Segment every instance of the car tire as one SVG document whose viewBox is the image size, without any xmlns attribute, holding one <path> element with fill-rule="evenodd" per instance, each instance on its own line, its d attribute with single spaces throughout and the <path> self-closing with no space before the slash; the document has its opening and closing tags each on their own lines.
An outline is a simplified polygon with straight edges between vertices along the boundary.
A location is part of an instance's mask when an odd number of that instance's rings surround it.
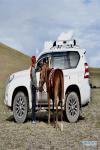
<svg viewBox="0 0 100 150">
<path fill-rule="evenodd" d="M 68 121 L 72 123 L 77 122 L 78 119 L 80 115 L 80 107 L 79 98 L 76 92 L 71 92 L 66 95 L 65 104 L 66 118 L 67 116 Z"/>
<path fill-rule="evenodd" d="M 27 117 L 28 113 L 28 100 L 26 96 L 23 92 L 18 92 L 15 97 L 14 99 L 13 106 L 13 112 L 14 118 L 17 123 L 24 123 Z"/>
</svg>

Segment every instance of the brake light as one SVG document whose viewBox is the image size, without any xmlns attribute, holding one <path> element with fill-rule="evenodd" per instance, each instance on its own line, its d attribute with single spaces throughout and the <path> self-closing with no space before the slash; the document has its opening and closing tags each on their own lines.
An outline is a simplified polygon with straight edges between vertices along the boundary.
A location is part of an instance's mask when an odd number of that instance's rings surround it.
<svg viewBox="0 0 100 150">
<path fill-rule="evenodd" d="M 84 78 L 89 78 L 89 73 L 88 64 L 87 63 L 83 64 L 85 65 L 85 71 Z"/>
</svg>

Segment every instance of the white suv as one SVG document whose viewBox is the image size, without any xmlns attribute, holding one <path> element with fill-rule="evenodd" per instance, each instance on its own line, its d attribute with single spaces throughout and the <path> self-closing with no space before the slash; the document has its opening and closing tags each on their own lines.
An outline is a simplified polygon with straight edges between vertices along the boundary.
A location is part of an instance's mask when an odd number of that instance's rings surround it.
<svg viewBox="0 0 100 150">
<path fill-rule="evenodd" d="M 39 82 L 40 74 L 39 69 L 42 63 L 44 58 L 48 59 L 50 69 L 51 68 L 60 68 L 63 70 L 64 78 L 64 84 L 65 108 L 66 116 L 70 123 L 71 122 L 75 122 L 78 120 L 82 106 L 84 106 L 89 103 L 90 99 L 90 91 L 89 78 L 88 65 L 86 61 L 85 55 L 86 51 L 80 48 L 76 44 L 75 40 L 71 40 L 73 41 L 58 41 L 54 42 L 52 46 L 49 45 L 48 48 L 43 51 L 37 58 L 36 68 L 37 72 L 36 74 L 37 76 L 37 83 L 39 86 Z M 32 106 L 32 97 L 30 83 L 30 69 L 12 74 L 9 78 L 8 82 L 6 86 L 5 96 L 5 100 L 4 101 L 7 106 L 10 107 L 13 112 L 14 116 L 16 122 L 23 122 L 26 120 L 29 110 L 31 110 Z M 48 104 L 46 87 L 44 84 L 44 90 L 42 93 L 38 91 L 37 92 L 36 108 L 37 110 L 42 109 L 48 109 Z M 52 108 L 52 99 L 51 101 L 51 110 Z"/>
</svg>

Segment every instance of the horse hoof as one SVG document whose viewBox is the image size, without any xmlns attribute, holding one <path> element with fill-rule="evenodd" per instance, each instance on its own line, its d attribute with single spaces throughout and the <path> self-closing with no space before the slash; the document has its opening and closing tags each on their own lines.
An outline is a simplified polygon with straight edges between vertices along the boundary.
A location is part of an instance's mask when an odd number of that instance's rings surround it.
<svg viewBox="0 0 100 150">
<path fill-rule="evenodd" d="M 50 124 L 50 121 L 48 121 L 48 124 Z"/>
</svg>

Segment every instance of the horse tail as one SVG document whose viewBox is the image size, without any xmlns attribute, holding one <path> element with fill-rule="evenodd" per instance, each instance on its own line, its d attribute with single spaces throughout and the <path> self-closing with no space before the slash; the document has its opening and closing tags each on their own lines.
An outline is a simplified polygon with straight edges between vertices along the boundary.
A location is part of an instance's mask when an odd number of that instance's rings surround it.
<svg viewBox="0 0 100 150">
<path fill-rule="evenodd" d="M 62 69 L 60 72 L 61 72 L 60 77 L 60 100 L 63 101 L 64 99 L 64 77 Z"/>
</svg>

